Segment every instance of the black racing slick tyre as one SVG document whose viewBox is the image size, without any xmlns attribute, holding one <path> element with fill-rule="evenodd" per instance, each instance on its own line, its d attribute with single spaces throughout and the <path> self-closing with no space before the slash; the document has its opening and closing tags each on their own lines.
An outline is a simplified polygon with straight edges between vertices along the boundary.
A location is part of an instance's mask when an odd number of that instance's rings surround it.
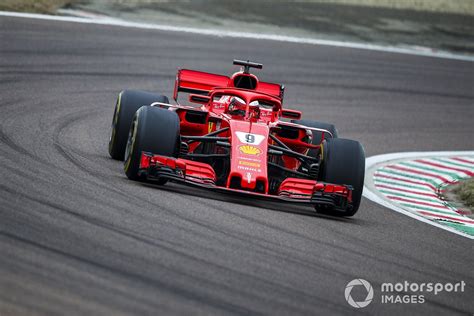
<svg viewBox="0 0 474 316">
<path fill-rule="evenodd" d="M 111 129 L 111 135 L 109 141 L 109 153 L 112 158 L 118 160 L 124 160 L 125 149 L 132 119 L 136 111 L 143 105 L 150 105 L 151 103 L 158 102 L 169 103 L 169 99 L 165 96 L 148 92 L 135 90 L 123 90 L 118 96 L 115 108 Z"/>
<path fill-rule="evenodd" d="M 328 123 L 309 120 L 292 120 L 293 123 L 302 125 L 310 127 L 328 130 L 333 136 L 333 138 L 338 138 L 338 132 L 335 126 L 335 125 Z M 323 132 L 313 131 L 312 130 L 313 135 L 312 140 L 312 144 L 314 145 L 318 145 L 321 143 L 322 137 Z M 319 151 L 314 149 L 310 149 L 308 153 L 309 156 L 315 157 L 318 155 Z M 329 137 L 324 137 L 327 138 Z"/>
<path fill-rule="evenodd" d="M 358 211 L 362 195 L 365 171 L 365 155 L 363 147 L 359 142 L 352 140 L 338 138 L 336 139 L 327 139 L 323 144 L 323 159 L 321 163 L 321 175 L 320 180 L 329 183 L 353 186 L 352 197 L 352 209 L 348 209 L 344 211 L 338 211 L 326 208 L 320 209 L 316 208 L 318 212 L 332 214 L 330 215 L 352 216 Z"/>
<path fill-rule="evenodd" d="M 136 111 L 131 124 L 125 152 L 125 160 L 124 169 L 128 178 L 132 180 L 142 180 L 138 173 L 142 151 L 160 155 L 172 157 L 177 157 L 179 149 L 180 123 L 178 116 L 175 112 L 160 108 L 147 106 L 142 106 Z M 163 185 L 167 180 L 161 179 L 158 182 Z"/>
</svg>

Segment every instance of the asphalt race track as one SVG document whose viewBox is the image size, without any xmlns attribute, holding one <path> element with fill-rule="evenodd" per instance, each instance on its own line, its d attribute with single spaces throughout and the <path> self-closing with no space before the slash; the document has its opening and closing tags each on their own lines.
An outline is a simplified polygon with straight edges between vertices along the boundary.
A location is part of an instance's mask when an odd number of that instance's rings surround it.
<svg viewBox="0 0 474 316">
<path fill-rule="evenodd" d="M 254 201 L 171 184 L 163 188 L 127 181 L 121 163 L 108 158 L 107 145 L 116 94 L 123 88 L 137 88 L 171 94 L 176 70 L 180 67 L 229 74 L 236 70 L 231 64 L 233 57 L 264 62 L 261 79 L 284 83 L 286 87 L 286 105 L 304 110 L 306 118 L 335 122 L 341 136 L 361 140 L 368 156 L 390 152 L 428 150 L 468 150 L 474 148 L 474 63 L 442 59 L 350 49 L 243 39 L 237 39 L 115 27 L 0 17 L 0 315 L 149 314 L 351 314 L 355 312 L 378 314 L 472 314 L 474 310 L 473 244 L 470 240 L 394 212 L 364 199 L 355 218 L 341 219 L 315 215 L 309 207 Z M 380 304 L 380 284 L 404 282 L 467 282 L 464 293 L 425 294 L 425 304 Z M 344 297 L 345 285 L 354 278 L 367 279 L 375 288 L 374 300 L 367 308 L 355 309 L 349 306 Z"/>
</svg>

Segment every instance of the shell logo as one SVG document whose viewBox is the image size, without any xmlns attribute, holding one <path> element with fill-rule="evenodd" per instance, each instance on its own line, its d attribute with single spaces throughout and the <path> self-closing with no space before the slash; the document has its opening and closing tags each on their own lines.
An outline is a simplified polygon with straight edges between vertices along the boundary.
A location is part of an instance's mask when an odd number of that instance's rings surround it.
<svg viewBox="0 0 474 316">
<path fill-rule="evenodd" d="M 257 155 L 261 154 L 261 150 L 257 147 L 248 145 L 243 145 L 239 147 L 239 149 L 242 153 L 250 155 Z"/>
</svg>

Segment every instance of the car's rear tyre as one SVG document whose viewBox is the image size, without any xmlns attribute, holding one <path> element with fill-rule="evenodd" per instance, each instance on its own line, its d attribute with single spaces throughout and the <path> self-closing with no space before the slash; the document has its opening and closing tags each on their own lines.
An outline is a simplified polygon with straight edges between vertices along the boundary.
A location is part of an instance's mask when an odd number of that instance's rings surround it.
<svg viewBox="0 0 474 316">
<path fill-rule="evenodd" d="M 364 184 L 365 166 L 365 155 L 363 147 L 359 142 L 352 140 L 338 138 L 336 139 L 327 139 L 323 144 L 323 159 L 321 163 L 321 171 L 319 181 L 336 184 L 352 185 L 353 188 L 352 195 L 352 208 L 345 211 L 337 211 L 331 208 L 316 208 L 318 212 L 334 215 L 347 216 L 352 216 L 358 211 L 361 199 Z"/>
<path fill-rule="evenodd" d="M 118 160 L 124 160 L 125 149 L 132 119 L 136 111 L 143 105 L 149 105 L 154 102 L 158 102 L 169 103 L 169 99 L 165 96 L 137 90 L 123 90 L 118 96 L 116 104 L 112 123 L 111 134 L 109 141 L 109 153 L 112 158 Z"/>
<path fill-rule="evenodd" d="M 333 136 L 333 138 L 338 138 L 338 132 L 335 126 L 335 125 L 328 123 L 309 120 L 292 120 L 293 123 L 302 125 L 310 127 L 328 130 Z M 313 135 L 312 140 L 312 144 L 315 145 L 319 145 L 321 142 L 322 137 L 323 133 L 321 132 L 316 131 L 312 131 Z M 319 150 L 314 149 L 310 149 L 308 153 L 309 156 L 315 157 L 319 154 Z M 327 135 L 325 138 L 329 138 Z"/>
<path fill-rule="evenodd" d="M 177 157 L 179 149 L 179 143 L 180 127 L 178 115 L 174 112 L 160 108 L 146 106 L 142 106 L 136 112 L 132 120 L 125 153 L 125 160 L 124 169 L 128 178 L 132 180 L 141 180 L 140 174 L 138 174 L 141 156 L 142 152 L 149 152 L 154 154 L 172 157 Z M 161 179 L 158 182 L 163 185 L 167 179 Z"/>
</svg>

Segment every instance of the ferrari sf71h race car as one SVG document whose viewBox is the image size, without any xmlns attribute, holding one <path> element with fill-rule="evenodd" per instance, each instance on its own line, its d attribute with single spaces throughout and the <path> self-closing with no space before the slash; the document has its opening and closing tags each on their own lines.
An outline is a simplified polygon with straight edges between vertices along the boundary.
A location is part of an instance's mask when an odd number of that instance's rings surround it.
<svg viewBox="0 0 474 316">
<path fill-rule="evenodd" d="M 241 65 L 241 70 L 230 77 L 198 71 L 182 69 L 178 71 L 174 89 L 175 104 L 171 104 L 166 96 L 135 90 L 123 90 L 118 97 L 113 118 L 109 149 L 112 159 L 125 160 L 124 170 L 130 180 L 151 181 L 162 185 L 169 181 L 180 182 L 218 191 L 230 192 L 285 201 L 310 204 L 319 212 L 333 215 L 352 216 L 357 212 L 362 196 L 365 167 L 365 156 L 363 148 L 358 141 L 338 138 L 336 127 L 331 124 L 301 119 L 301 111 L 282 108 L 284 85 L 259 81 L 255 75 L 250 73 L 250 68 L 262 69 L 262 64 L 246 61 L 234 60 L 234 65 Z M 181 91 L 188 94 L 188 106 L 178 103 L 178 95 Z"/>
</svg>

